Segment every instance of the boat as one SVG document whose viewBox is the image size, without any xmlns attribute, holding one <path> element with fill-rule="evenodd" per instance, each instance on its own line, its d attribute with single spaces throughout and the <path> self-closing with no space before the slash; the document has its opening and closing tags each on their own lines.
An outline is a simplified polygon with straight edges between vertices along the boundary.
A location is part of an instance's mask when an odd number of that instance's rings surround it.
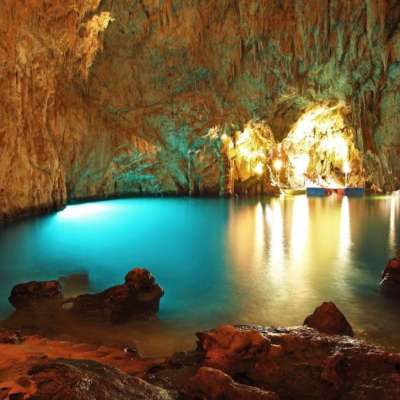
<svg viewBox="0 0 400 400">
<path fill-rule="evenodd" d="M 330 194 L 326 188 L 320 187 L 307 187 L 306 190 L 307 196 L 312 197 L 324 197 Z"/>
<path fill-rule="evenodd" d="M 285 195 L 293 196 L 296 195 L 302 195 L 306 193 L 306 188 L 292 188 L 290 189 L 284 189 L 282 190 Z"/>
<path fill-rule="evenodd" d="M 344 194 L 349 197 L 363 197 L 365 194 L 365 190 L 364 188 L 356 187 L 345 187 L 344 190 Z"/>
</svg>

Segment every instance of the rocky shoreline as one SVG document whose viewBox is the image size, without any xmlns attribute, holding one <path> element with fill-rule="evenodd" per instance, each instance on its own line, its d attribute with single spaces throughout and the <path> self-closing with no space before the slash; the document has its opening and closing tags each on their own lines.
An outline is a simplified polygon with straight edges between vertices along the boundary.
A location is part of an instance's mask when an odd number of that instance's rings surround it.
<svg viewBox="0 0 400 400">
<path fill-rule="evenodd" d="M 143 357 L 134 347 L 105 344 L 84 343 L 76 339 L 49 338 L 39 334 L 28 333 L 12 329 L 0 328 L 0 400 L 30 399 L 35 400 L 66 399 L 71 400 L 166 399 L 186 400 L 251 399 L 269 400 L 316 399 L 394 400 L 400 398 L 400 353 L 393 353 L 354 337 L 352 326 L 333 302 L 324 302 L 305 318 L 303 326 L 282 328 L 242 325 L 224 325 L 214 329 L 197 333 L 197 347 L 191 351 L 176 353 L 169 357 L 157 358 Z M 163 291 L 148 270 L 135 268 L 126 275 L 124 284 L 115 286 L 97 294 L 86 294 L 64 299 L 59 281 L 29 282 L 15 286 L 9 299 L 19 312 L 30 313 L 32 317 L 61 313 L 73 313 L 76 317 L 102 319 L 109 324 L 119 324 L 130 319 L 155 318 Z"/>
<path fill-rule="evenodd" d="M 389 352 L 360 340 L 343 335 L 328 335 L 306 326 L 290 328 L 269 328 L 257 326 L 235 326 L 225 325 L 213 330 L 198 333 L 198 347 L 191 352 L 179 353 L 164 359 L 144 358 L 134 350 L 47 339 L 38 335 L 25 335 L 0 329 L 0 399 L 42 399 L 67 399 L 71 400 L 94 399 L 250 399 L 276 400 L 281 399 L 398 399 L 400 395 L 400 354 Z"/>
</svg>

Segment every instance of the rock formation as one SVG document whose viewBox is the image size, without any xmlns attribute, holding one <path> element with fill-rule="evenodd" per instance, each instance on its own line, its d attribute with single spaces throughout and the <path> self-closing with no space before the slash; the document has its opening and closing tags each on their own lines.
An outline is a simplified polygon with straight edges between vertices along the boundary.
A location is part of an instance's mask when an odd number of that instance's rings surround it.
<svg viewBox="0 0 400 400">
<path fill-rule="evenodd" d="M 380 288 L 383 294 L 389 297 L 400 299 L 400 249 L 397 253 L 396 257 L 390 260 L 389 261 L 382 274 L 380 285 Z"/>
<path fill-rule="evenodd" d="M 58 360 L 33 367 L 28 373 L 31 379 L 37 388 L 32 395 L 33 398 L 44 400 L 80 400 L 84 399 L 91 400 L 96 400 L 100 399 L 109 400 L 173 400 L 166 390 L 147 383 L 141 379 L 129 376 L 111 367 L 100 364 L 92 361 L 82 360 Z"/>
<path fill-rule="evenodd" d="M 309 315 L 304 321 L 304 325 L 311 327 L 323 333 L 332 334 L 353 336 L 353 330 L 351 326 L 341 311 L 337 307 L 333 302 L 324 302 L 318 307 L 314 310 L 313 314 Z"/>
<path fill-rule="evenodd" d="M 71 199 L 112 196 L 124 193 L 190 193 L 194 181 L 197 193 L 225 193 L 224 158 L 220 151 L 220 141 L 207 136 L 212 128 L 229 136 L 252 120 L 262 120 L 270 127 L 277 142 L 281 141 L 306 109 L 314 105 L 344 102 L 348 110 L 345 123 L 355 131 L 355 145 L 362 153 L 368 182 L 385 189 L 399 187 L 400 164 L 399 117 L 400 3 L 396 0 L 266 0 L 182 1 L 70 0 L 3 0 L 0 5 L 0 21 L 2 40 L 0 47 L 0 116 L 2 123 L 0 130 L 0 219 L 56 209 Z"/>
<path fill-rule="evenodd" d="M 62 299 L 62 294 L 60 285 L 58 281 L 45 281 L 41 282 L 34 281 L 20 284 L 13 287 L 8 301 L 17 309 L 33 309 L 45 305 L 46 307 Z"/>
<path fill-rule="evenodd" d="M 119 323 L 127 321 L 131 318 L 138 319 L 146 319 L 155 317 L 159 309 L 160 300 L 163 295 L 163 290 L 155 281 L 154 277 L 146 270 L 137 268 L 132 270 L 125 276 L 125 284 L 114 286 L 98 294 L 84 294 L 70 300 L 66 303 L 67 309 L 82 316 L 99 318 L 114 323 Z"/>
<path fill-rule="evenodd" d="M 190 380 L 184 390 L 188 398 L 198 399 L 217 400 L 223 399 L 230 400 L 245 400 L 249 399 L 256 400 L 279 400 L 279 397 L 274 393 L 269 391 L 265 391 L 255 387 L 236 383 L 230 376 L 219 370 L 206 367 L 201 367 L 195 375 Z"/>
<path fill-rule="evenodd" d="M 149 271 L 139 268 L 135 268 L 126 275 L 124 284 L 111 287 L 100 293 L 94 294 L 84 294 L 64 300 L 59 281 L 30 282 L 19 284 L 14 287 L 9 298 L 10 303 L 18 310 L 24 310 L 44 312 L 53 311 L 60 312 L 70 312 L 82 317 L 99 319 L 113 323 L 121 323 L 131 319 L 147 319 L 155 317 L 159 309 L 160 300 L 164 293 L 162 288 L 156 283 L 154 278 Z"/>
<path fill-rule="evenodd" d="M 334 336 L 322 334 L 311 328 L 268 329 L 259 327 L 239 327 L 225 326 L 217 329 L 199 334 L 199 348 L 204 356 L 202 365 L 221 370 L 233 377 L 257 387 L 266 388 L 278 394 L 281 399 L 373 399 L 380 398 L 395 400 L 400 394 L 400 375 L 398 369 L 400 358 L 399 354 L 393 354 L 346 336 Z M 215 378 L 211 378 L 210 386 Z"/>
<path fill-rule="evenodd" d="M 336 399 L 347 400 L 397 400 L 400 395 L 400 354 L 387 352 L 380 348 L 347 336 L 325 334 L 309 327 L 283 328 L 268 328 L 257 326 L 232 326 L 226 325 L 213 330 L 198 333 L 198 349 L 187 353 L 178 353 L 167 359 L 145 359 L 136 352 L 103 345 L 79 343 L 43 338 L 38 335 L 26 336 L 18 332 L 0 330 L 0 399 L 84 399 L 100 398 L 109 399 L 154 399 L 207 400 L 215 399 L 304 400 Z"/>
</svg>

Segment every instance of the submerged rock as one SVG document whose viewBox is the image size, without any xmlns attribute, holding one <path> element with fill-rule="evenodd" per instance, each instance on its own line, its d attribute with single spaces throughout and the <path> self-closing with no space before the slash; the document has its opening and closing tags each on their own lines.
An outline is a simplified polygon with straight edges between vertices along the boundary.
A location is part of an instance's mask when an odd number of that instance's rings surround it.
<svg viewBox="0 0 400 400">
<path fill-rule="evenodd" d="M 17 309 L 35 308 L 42 305 L 52 303 L 53 301 L 62 299 L 62 294 L 61 287 L 58 281 L 45 281 L 41 282 L 35 281 L 19 284 L 13 287 L 8 301 Z"/>
<path fill-rule="evenodd" d="M 159 309 L 160 298 L 163 296 L 163 290 L 159 285 L 155 283 L 155 279 L 150 272 L 144 269 L 137 268 L 132 270 L 126 275 L 124 284 L 114 286 L 98 294 L 87 294 L 81 295 L 65 303 L 64 308 L 85 316 L 90 316 L 107 320 L 113 323 L 121 323 L 126 321 L 131 318 L 138 319 L 145 319 L 154 317 Z"/>
<path fill-rule="evenodd" d="M 333 302 L 324 302 L 314 310 L 313 314 L 309 315 L 304 321 L 304 325 L 311 327 L 323 333 L 353 336 L 354 335 L 353 330 L 351 326 L 341 311 L 337 307 Z"/>
<path fill-rule="evenodd" d="M 121 323 L 131 319 L 146 319 L 155 317 L 159 309 L 160 298 L 164 295 L 163 289 L 156 283 L 154 278 L 148 270 L 137 268 L 132 270 L 126 275 L 124 284 L 111 287 L 97 294 L 84 294 L 64 300 L 61 284 L 57 281 L 30 282 L 17 285 L 13 288 L 8 301 L 18 310 L 25 310 L 43 312 L 47 315 L 47 311 L 55 312 L 72 312 L 80 316 L 93 317 L 114 323 Z M 74 275 L 73 280 L 80 284 L 86 285 L 87 280 L 85 275 Z M 65 278 L 60 278 L 62 282 L 66 283 Z"/>
<path fill-rule="evenodd" d="M 55 360 L 57 361 L 47 363 L 33 367 L 29 372 L 30 377 L 35 384 L 37 389 L 31 398 L 43 400 L 95 400 L 99 399 L 106 400 L 173 400 L 167 391 L 163 389 L 150 384 L 141 379 L 127 375 L 116 369 L 93 361 L 85 360 Z"/>
<path fill-rule="evenodd" d="M 184 391 L 189 399 L 226 400 L 246 400 L 250 399 L 255 400 L 279 400 L 279 396 L 272 392 L 263 390 L 256 387 L 237 383 L 227 374 L 219 370 L 202 366 L 198 371 L 190 380 Z"/>
<path fill-rule="evenodd" d="M 400 251 L 398 251 L 397 255 L 389 261 L 382 274 L 382 279 L 380 283 L 380 288 L 383 294 L 387 296 L 400 299 Z"/>
</svg>

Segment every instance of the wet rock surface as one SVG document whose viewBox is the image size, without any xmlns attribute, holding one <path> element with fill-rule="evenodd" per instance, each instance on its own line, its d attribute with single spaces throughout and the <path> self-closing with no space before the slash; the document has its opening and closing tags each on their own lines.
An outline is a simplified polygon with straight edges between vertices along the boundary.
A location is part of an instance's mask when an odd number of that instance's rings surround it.
<svg viewBox="0 0 400 400">
<path fill-rule="evenodd" d="M 16 285 L 12 290 L 8 301 L 17 309 L 35 308 L 44 304 L 49 305 L 54 304 L 54 301 L 58 301 L 62 299 L 62 294 L 61 287 L 58 281 L 45 281 L 41 282 L 33 281 L 32 282 L 24 283 Z"/>
<path fill-rule="evenodd" d="M 88 390 L 93 389 L 100 400 L 105 397 L 104 390 L 116 396 L 120 393 L 130 394 L 129 388 L 124 388 L 124 383 L 131 376 L 141 377 L 148 370 L 160 364 L 164 363 L 164 359 L 152 359 L 141 357 L 137 352 L 127 351 L 121 347 L 92 343 L 79 342 L 63 338 L 51 339 L 36 334 L 27 335 L 17 332 L 0 328 L 0 399 L 27 399 L 58 398 L 67 400 L 72 396 L 78 395 L 76 390 L 81 390 L 79 399 L 85 399 L 92 398 Z M 110 376 L 111 382 L 104 382 L 108 374 Z M 66 397 L 57 397 L 56 390 Z M 93 381 L 95 386 L 90 386 Z M 59 359 L 64 359 L 60 363 Z M 118 370 L 118 374 L 113 372 Z"/>
<path fill-rule="evenodd" d="M 304 322 L 304 325 L 311 327 L 323 333 L 341 335 L 354 336 L 353 330 L 351 326 L 344 315 L 337 307 L 334 303 L 330 302 L 324 302 L 314 310 L 313 314 L 307 316 Z"/>
<path fill-rule="evenodd" d="M 388 297 L 393 298 L 400 299 L 400 251 L 396 257 L 390 260 L 389 261 L 382 274 L 380 285 L 381 292 Z"/>
<path fill-rule="evenodd" d="M 57 361 L 42 364 L 32 368 L 28 373 L 37 388 L 31 398 L 43 400 L 100 400 L 173 400 L 167 391 L 161 388 L 150 384 L 141 379 L 127 375 L 114 368 L 100 364 L 94 361 L 84 360 L 55 360 Z"/>
<path fill-rule="evenodd" d="M 400 396 L 400 355 L 390 353 L 347 336 L 326 335 L 307 327 L 274 329 L 258 327 L 239 326 L 237 327 L 223 327 L 199 334 L 199 349 L 204 355 L 203 365 L 229 372 L 233 378 L 244 381 L 258 387 L 265 388 L 277 393 L 282 399 L 387 399 L 394 400 Z M 267 345 L 259 347 L 263 337 Z M 247 360 L 245 362 L 238 365 L 238 360 Z"/>
<path fill-rule="evenodd" d="M 137 268 L 132 270 L 126 275 L 124 284 L 115 286 L 97 294 L 87 294 L 76 297 L 70 301 L 71 305 L 69 309 L 73 312 L 90 317 L 99 317 L 104 320 L 108 320 L 113 323 L 122 323 L 132 318 L 137 319 L 145 319 L 154 317 L 159 309 L 160 298 L 163 296 L 163 290 L 155 281 L 154 277 L 146 270 Z"/>
<path fill-rule="evenodd" d="M 29 310 L 40 313 L 48 311 L 61 313 L 70 312 L 82 317 L 99 319 L 113 323 L 121 323 L 133 319 L 149 319 L 155 317 L 159 309 L 160 300 L 164 293 L 162 288 L 156 283 L 154 278 L 149 271 L 139 268 L 135 268 L 126 275 L 124 284 L 114 286 L 100 293 L 94 294 L 84 294 L 64 300 L 60 283 L 56 281 L 30 282 L 16 285 L 12 290 L 9 301 L 17 310 Z M 80 276 L 74 278 L 81 282 Z"/>
<path fill-rule="evenodd" d="M 184 388 L 184 392 L 189 399 L 212 400 L 246 400 L 250 399 L 255 400 L 279 400 L 279 396 L 272 392 L 262 390 L 258 388 L 242 384 L 236 383 L 228 374 L 216 369 L 205 367 L 201 367 L 196 374 L 196 375 L 191 378 L 187 386 Z"/>
<path fill-rule="evenodd" d="M 271 347 L 271 340 L 256 330 L 242 330 L 230 325 L 225 325 L 214 331 L 204 332 L 197 333 L 199 340 L 199 347 L 204 353 L 204 365 L 219 369 L 233 375 L 244 373 L 250 369 L 252 369 L 257 362 L 262 360 Z"/>
<path fill-rule="evenodd" d="M 223 326 L 216 329 L 199 333 L 197 350 L 186 353 L 178 353 L 166 360 L 144 359 L 135 352 L 110 347 L 51 340 L 36 336 L 26 336 L 14 341 L 12 331 L 0 332 L 7 340 L 0 344 L 0 399 L 24 398 L 41 399 L 151 399 L 210 400 L 214 399 L 307 400 L 377 400 L 396 400 L 400 398 L 400 354 L 387 352 L 380 348 L 348 336 L 324 334 L 310 327 L 280 328 L 268 328 L 257 326 Z M 144 381 L 132 377 L 141 377 Z"/>
<path fill-rule="evenodd" d="M 0 344 L 20 344 L 23 339 L 20 334 L 19 332 L 14 332 L 10 330 L 2 329 L 0 329 Z"/>
</svg>

